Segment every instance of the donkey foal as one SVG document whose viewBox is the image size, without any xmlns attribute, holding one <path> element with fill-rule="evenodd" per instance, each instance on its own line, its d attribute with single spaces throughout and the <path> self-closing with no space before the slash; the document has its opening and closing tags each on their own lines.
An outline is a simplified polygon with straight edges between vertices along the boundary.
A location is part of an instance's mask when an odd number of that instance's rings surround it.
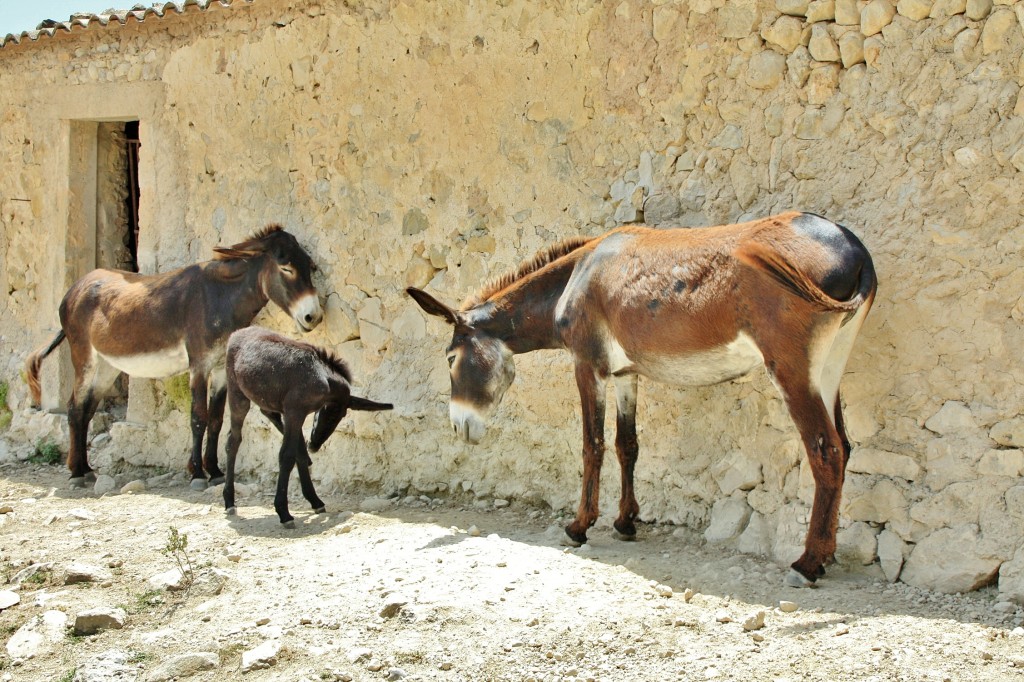
<svg viewBox="0 0 1024 682">
<path fill-rule="evenodd" d="M 287 508 L 287 486 L 293 466 L 297 466 L 302 493 L 316 513 L 325 513 L 325 505 L 316 494 L 309 473 L 310 459 L 302 432 L 303 423 L 310 413 L 316 412 L 308 450 L 316 453 L 329 437 L 349 409 L 367 411 L 390 410 L 394 405 L 372 401 L 350 395 L 351 373 L 343 361 L 325 349 L 293 340 L 259 327 L 248 327 L 232 334 L 227 345 L 226 373 L 231 425 L 227 448 L 227 461 L 224 497 L 226 514 L 235 515 L 234 488 L 235 459 L 241 440 L 241 430 L 251 404 L 255 404 L 284 436 L 279 455 L 279 471 L 274 506 L 282 524 L 292 529 L 295 523 Z"/>
</svg>

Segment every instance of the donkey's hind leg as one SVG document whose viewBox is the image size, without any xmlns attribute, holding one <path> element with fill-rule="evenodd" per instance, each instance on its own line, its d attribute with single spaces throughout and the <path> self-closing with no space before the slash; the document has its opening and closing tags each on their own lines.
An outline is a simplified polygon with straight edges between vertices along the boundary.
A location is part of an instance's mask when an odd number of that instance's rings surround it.
<svg viewBox="0 0 1024 682">
<path fill-rule="evenodd" d="M 226 398 L 225 372 L 221 370 L 212 374 L 212 380 L 211 393 L 209 399 L 207 432 L 205 450 L 203 460 L 203 469 L 209 477 L 209 486 L 218 485 L 224 481 L 224 475 L 219 466 L 218 457 L 219 438 L 222 429 Z"/>
<path fill-rule="evenodd" d="M 621 491 L 618 517 L 613 524 L 619 538 L 625 540 L 634 540 L 636 535 L 635 520 L 639 513 L 639 506 L 635 498 L 634 485 L 634 470 L 638 455 L 638 444 L 635 418 L 638 381 L 637 375 L 616 376 L 614 380 L 617 404 L 617 428 L 615 445 L 621 472 Z"/>
<path fill-rule="evenodd" d="M 228 400 L 230 404 L 230 429 L 226 449 L 226 473 L 223 494 L 225 505 L 225 510 L 228 515 L 234 515 L 236 511 L 234 493 L 235 471 L 236 457 L 241 441 L 243 425 L 251 404 L 248 398 L 234 386 L 230 386 L 228 393 Z"/>
<path fill-rule="evenodd" d="M 787 584 L 796 587 L 812 586 L 816 579 L 824 574 L 824 564 L 835 554 L 841 491 L 847 454 L 845 447 L 820 394 L 808 385 L 807 378 L 794 374 L 789 376 L 781 373 L 774 377 L 785 397 L 792 418 L 802 438 L 815 482 L 815 489 L 810 524 L 805 542 L 805 550 L 799 559 L 792 564 L 792 570 L 786 580 Z"/>
<path fill-rule="evenodd" d="M 88 479 L 95 479 L 95 475 L 88 462 L 87 447 L 89 425 L 101 400 L 120 374 L 118 370 L 90 350 L 89 354 L 83 361 L 73 355 L 72 359 L 76 369 L 76 384 L 68 403 L 68 421 L 70 441 L 67 463 L 71 473 L 70 484 L 71 488 L 84 488 Z"/>
</svg>

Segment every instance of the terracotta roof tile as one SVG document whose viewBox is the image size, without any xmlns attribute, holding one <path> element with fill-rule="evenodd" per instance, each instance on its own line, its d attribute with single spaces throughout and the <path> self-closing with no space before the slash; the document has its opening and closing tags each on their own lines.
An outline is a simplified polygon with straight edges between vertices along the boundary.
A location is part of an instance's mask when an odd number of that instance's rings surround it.
<svg viewBox="0 0 1024 682">
<path fill-rule="evenodd" d="M 205 11 L 213 6 L 230 7 L 233 0 L 183 0 L 179 2 L 156 3 L 150 6 L 138 4 L 129 9 L 116 10 L 112 9 L 97 14 L 85 13 L 76 13 L 66 21 L 43 20 L 34 31 L 25 31 L 18 34 L 8 34 L 0 38 L 0 48 L 13 44 L 21 44 L 24 40 L 35 41 L 53 36 L 59 32 L 69 33 L 116 25 L 125 25 L 131 22 L 141 23 L 147 20 L 162 20 L 167 14 L 177 15 L 192 11 Z M 249 5 L 255 0 L 234 0 L 235 5 Z"/>
</svg>

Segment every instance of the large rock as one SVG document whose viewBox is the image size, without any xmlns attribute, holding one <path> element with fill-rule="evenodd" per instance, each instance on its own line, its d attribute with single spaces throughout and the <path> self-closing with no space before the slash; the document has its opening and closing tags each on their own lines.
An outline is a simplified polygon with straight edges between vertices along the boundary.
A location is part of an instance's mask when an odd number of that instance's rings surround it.
<svg viewBox="0 0 1024 682">
<path fill-rule="evenodd" d="M 81 583 L 90 583 L 107 581 L 112 579 L 112 575 L 110 571 L 104 568 L 89 564 L 78 562 L 74 562 L 66 566 L 65 571 L 64 584 L 69 585 Z"/>
<path fill-rule="evenodd" d="M 784 56 L 771 50 L 764 50 L 751 57 L 746 78 L 748 84 L 754 88 L 764 90 L 771 89 L 781 82 L 785 72 L 786 60 Z"/>
<path fill-rule="evenodd" d="M 932 0 L 899 0 L 896 7 L 898 13 L 914 21 L 919 21 L 928 17 L 932 7 Z"/>
<path fill-rule="evenodd" d="M 78 666 L 74 676 L 72 682 L 128 682 L 138 679 L 139 671 L 135 664 L 131 662 L 136 653 L 114 649 L 107 651 L 87 659 Z"/>
<path fill-rule="evenodd" d="M 60 610 L 48 610 L 42 614 L 33 617 L 14 633 L 5 645 L 9 656 L 13 659 L 27 659 L 37 656 L 54 647 L 65 640 L 66 634 L 67 615 Z"/>
<path fill-rule="evenodd" d="M 861 32 L 864 36 L 869 37 L 881 32 L 883 28 L 889 25 L 892 21 L 896 13 L 896 7 L 888 0 L 872 0 L 864 8 L 861 13 Z"/>
<path fill-rule="evenodd" d="M 188 653 L 175 656 L 162 663 L 153 670 L 147 678 L 147 682 L 165 682 L 190 676 L 203 671 L 216 669 L 221 663 L 217 653 L 200 652 L 198 653 Z"/>
<path fill-rule="evenodd" d="M 890 582 L 895 582 L 899 579 L 906 557 L 907 545 L 896 533 L 884 529 L 877 538 L 877 552 L 880 565 L 885 576 Z"/>
<path fill-rule="evenodd" d="M 1014 11 L 1009 8 L 1000 8 L 992 13 L 985 22 L 981 36 L 982 54 L 987 55 L 1001 51 L 1008 51 L 1015 45 L 1020 45 L 1020 24 Z"/>
<path fill-rule="evenodd" d="M 1009 447 L 1017 447 L 1024 448 L 1024 418 L 1016 418 L 999 422 L 993 425 L 988 436 L 998 444 Z"/>
<path fill-rule="evenodd" d="M 926 428 L 941 435 L 962 433 L 972 431 L 978 427 L 969 408 L 962 403 L 955 401 L 947 401 L 940 409 L 925 422 Z"/>
<path fill-rule="evenodd" d="M 847 471 L 869 474 L 875 474 L 899 478 L 909 481 L 917 480 L 921 474 L 921 468 L 917 461 L 908 456 L 877 449 L 858 447 L 852 451 L 847 467 Z"/>
<path fill-rule="evenodd" d="M 868 565 L 874 562 L 877 555 L 877 530 L 865 522 L 854 522 L 850 527 L 838 530 L 837 537 L 836 559 L 840 564 L 851 565 Z"/>
<path fill-rule="evenodd" d="M 87 635 L 109 629 L 122 629 L 127 621 L 127 614 L 122 608 L 108 607 L 98 607 L 78 613 L 75 618 L 74 631 L 76 635 Z"/>
<path fill-rule="evenodd" d="M 243 673 L 258 669 L 267 668 L 277 663 L 277 658 L 282 648 L 282 643 L 278 640 L 268 640 L 253 649 L 243 652 L 242 657 L 242 665 L 241 669 Z"/>
<path fill-rule="evenodd" d="M 780 48 L 786 54 L 792 53 L 801 42 L 803 31 L 803 21 L 791 16 L 781 16 L 770 26 L 763 30 L 761 34 L 765 41 Z"/>
<path fill-rule="evenodd" d="M 761 464 L 738 451 L 733 451 L 714 463 L 711 468 L 711 474 L 724 495 L 729 495 L 737 490 L 750 490 L 762 482 Z"/>
<path fill-rule="evenodd" d="M 816 61 L 827 62 L 839 62 L 842 58 L 838 47 L 828 28 L 827 24 L 822 23 L 812 25 L 811 37 L 808 45 L 808 49 L 811 55 Z"/>
<path fill-rule="evenodd" d="M 900 577 L 902 581 L 914 586 L 946 593 L 960 593 L 974 590 L 993 582 L 1002 562 L 988 543 L 982 541 L 976 525 L 968 524 L 953 528 L 943 528 L 933 533 L 916 545 L 907 559 Z"/>
<path fill-rule="evenodd" d="M 710 542 L 724 542 L 734 539 L 742 533 L 750 518 L 752 510 L 743 497 L 731 497 L 715 502 L 711 512 L 711 521 L 704 533 L 704 537 Z"/>
<path fill-rule="evenodd" d="M 855 477 L 848 477 L 844 489 L 842 501 L 842 514 L 851 520 L 881 523 L 906 515 L 908 504 L 905 493 L 894 483 L 887 479 L 880 480 L 872 485 L 869 481 L 859 480 Z"/>
<path fill-rule="evenodd" d="M 1024 451 L 1016 449 L 1000 450 L 993 449 L 987 451 L 978 462 L 978 473 L 988 476 L 1019 477 L 1024 473 Z"/>
</svg>

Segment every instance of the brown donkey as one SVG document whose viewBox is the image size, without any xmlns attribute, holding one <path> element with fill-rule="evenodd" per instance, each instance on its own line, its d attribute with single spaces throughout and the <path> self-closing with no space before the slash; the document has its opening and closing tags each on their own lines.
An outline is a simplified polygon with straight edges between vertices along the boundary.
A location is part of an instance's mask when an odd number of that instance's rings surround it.
<svg viewBox="0 0 1024 682">
<path fill-rule="evenodd" d="M 215 259 L 161 274 L 149 275 L 102 269 L 92 271 L 69 288 L 58 309 L 62 329 L 50 343 L 30 354 L 25 366 L 34 403 L 41 403 L 39 373 L 42 360 L 67 338 L 76 379 L 68 406 L 70 444 L 67 462 L 73 487 L 82 487 L 91 471 L 85 450 L 88 426 L 102 397 L 122 372 L 135 377 L 164 378 L 186 371 L 190 373 L 192 449 L 188 466 L 194 490 L 207 487 L 203 469 L 214 484 L 224 479 L 217 459 L 217 443 L 222 424 L 225 399 L 224 360 L 226 342 L 231 332 L 248 325 L 270 300 L 290 314 L 300 329 L 308 332 L 321 322 L 323 314 L 311 276 L 316 266 L 295 239 L 278 225 L 270 225 L 245 241 L 228 248 L 215 247 Z M 208 431 L 205 454 L 201 460 L 204 432 Z"/>
<path fill-rule="evenodd" d="M 241 431 L 251 403 L 255 403 L 282 434 L 283 440 L 279 453 L 279 473 L 274 504 L 281 523 L 290 528 L 294 528 L 294 520 L 288 509 L 287 488 L 292 468 L 297 466 L 302 493 L 316 513 L 324 513 L 325 505 L 316 494 L 309 472 L 310 461 L 302 432 L 303 423 L 310 413 L 316 413 L 309 441 L 309 451 L 317 452 L 334 431 L 348 409 L 369 411 L 390 410 L 394 406 L 353 396 L 350 392 L 351 374 L 344 362 L 325 349 L 293 340 L 259 327 L 251 327 L 234 332 L 228 341 L 226 370 L 231 422 L 227 448 L 227 471 L 223 495 L 227 514 L 235 515 L 234 478 L 236 457 L 241 441 Z"/>
<path fill-rule="evenodd" d="M 604 451 L 605 386 L 609 378 L 615 384 L 617 411 L 616 449 L 622 473 L 622 488 L 615 528 L 626 539 L 633 538 L 639 508 L 633 491 L 633 473 L 638 451 L 635 417 L 638 375 L 673 385 L 710 385 L 741 377 L 763 364 L 782 395 L 804 442 L 816 485 L 810 525 L 803 552 L 785 581 L 794 586 L 812 585 L 835 550 L 840 495 L 850 448 L 842 419 L 839 384 L 855 338 L 875 297 L 876 278 L 869 252 L 848 229 L 813 214 L 793 212 L 741 224 L 698 229 L 657 230 L 639 226 L 625 226 L 593 239 L 576 238 L 555 246 L 487 286 L 456 310 L 415 288 L 406 290 L 427 313 L 445 318 L 455 329 L 447 354 L 452 384 L 450 416 L 456 434 L 472 443 L 482 439 L 486 417 L 499 402 L 514 378 L 513 355 L 540 349 L 565 348 L 573 354 L 583 417 L 583 492 L 577 515 L 565 531 L 573 543 L 583 543 L 598 514 L 599 475 Z"/>
</svg>

